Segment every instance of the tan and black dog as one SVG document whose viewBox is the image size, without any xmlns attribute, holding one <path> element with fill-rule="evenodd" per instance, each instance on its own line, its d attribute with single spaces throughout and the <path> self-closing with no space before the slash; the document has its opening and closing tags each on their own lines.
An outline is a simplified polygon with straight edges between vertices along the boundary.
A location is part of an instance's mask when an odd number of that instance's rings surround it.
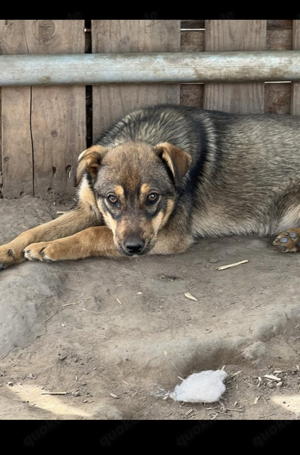
<svg viewBox="0 0 300 455">
<path fill-rule="evenodd" d="M 96 144 L 80 154 L 76 172 L 76 183 L 79 187 L 77 206 L 73 210 L 50 222 L 24 232 L 9 243 L 0 247 L 0 269 L 25 260 L 53 261 L 101 256 L 114 258 L 147 254 L 168 254 L 184 252 L 200 236 L 221 236 L 233 234 L 256 234 L 263 236 L 279 234 L 274 242 L 280 252 L 297 252 L 300 248 L 300 228 L 292 228 L 300 223 L 300 116 L 247 115 L 238 115 L 173 105 L 158 105 L 134 111 L 118 121 L 102 134 Z"/>
</svg>

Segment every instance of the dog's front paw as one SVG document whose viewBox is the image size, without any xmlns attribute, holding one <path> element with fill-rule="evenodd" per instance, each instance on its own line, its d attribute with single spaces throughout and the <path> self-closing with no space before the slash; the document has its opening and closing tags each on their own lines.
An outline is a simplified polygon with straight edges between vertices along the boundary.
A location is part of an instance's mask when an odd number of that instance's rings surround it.
<svg viewBox="0 0 300 455">
<path fill-rule="evenodd" d="M 38 243 L 34 243 L 28 246 L 24 249 L 24 257 L 30 261 L 35 261 L 50 262 L 58 260 L 58 258 L 56 253 L 56 249 L 55 245 L 50 242 L 42 242 Z"/>
<path fill-rule="evenodd" d="M 23 257 L 22 253 L 21 253 L 11 245 L 8 244 L 0 246 L 0 271 L 14 264 L 16 264 L 24 260 Z"/>
<path fill-rule="evenodd" d="M 300 228 L 295 228 L 288 230 L 278 235 L 273 242 L 273 246 L 274 244 L 276 246 L 278 251 L 283 252 L 292 252 L 294 253 L 299 251 L 300 249 Z"/>
</svg>

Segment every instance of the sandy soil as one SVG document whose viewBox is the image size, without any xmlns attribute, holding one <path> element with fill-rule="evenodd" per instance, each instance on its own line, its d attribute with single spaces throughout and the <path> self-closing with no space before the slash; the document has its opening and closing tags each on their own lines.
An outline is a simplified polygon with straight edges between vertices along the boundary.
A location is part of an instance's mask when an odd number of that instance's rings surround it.
<svg viewBox="0 0 300 455">
<path fill-rule="evenodd" d="M 275 419 L 294 420 L 300 417 L 300 374 L 299 370 L 300 334 L 299 279 L 300 254 L 279 254 L 272 248 L 271 239 L 233 237 L 201 240 L 189 251 L 181 255 L 162 257 L 143 257 L 138 259 L 115 261 L 100 258 L 56 263 L 24 263 L 0 272 L 0 419 L 122 419 L 137 420 L 168 419 L 192 420 Z M 5 243 L 22 231 L 55 217 L 58 206 L 52 202 L 24 196 L 18 200 L 0 200 L 0 244 Z M 172 400 L 168 395 L 182 379 L 195 371 L 224 368 L 228 374 L 225 393 L 218 403 L 183 404 Z M 233 268 L 217 272 L 216 267 L 246 259 L 250 262 Z M 279 380 L 270 380 L 263 375 L 275 375 Z M 188 435 L 183 433 L 181 444 L 185 445 Z M 188 292 L 198 300 L 190 300 L 184 294 Z M 60 392 L 64 394 L 52 395 L 46 392 Z"/>
</svg>

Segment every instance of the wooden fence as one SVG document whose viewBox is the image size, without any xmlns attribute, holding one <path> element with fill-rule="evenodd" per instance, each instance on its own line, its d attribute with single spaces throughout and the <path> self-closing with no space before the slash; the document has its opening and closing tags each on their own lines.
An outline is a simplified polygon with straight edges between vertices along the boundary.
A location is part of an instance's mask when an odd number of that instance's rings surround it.
<svg viewBox="0 0 300 455">
<path fill-rule="evenodd" d="M 146 105 L 165 102 L 221 110 L 229 112 L 295 114 L 300 114 L 300 83 L 277 82 L 182 84 L 111 84 L 92 86 L 60 86 L 6 87 L 1 89 L 0 186 L 0 197 L 19 197 L 25 194 L 44 196 L 50 193 L 59 194 L 74 194 L 73 175 L 79 153 L 92 143 L 103 129 L 119 116 L 132 109 Z M 254 50 L 277 50 L 300 49 L 300 21 L 284 20 L 183 20 L 92 20 L 0 20 L 0 54 L 43 54 L 155 52 Z"/>
</svg>

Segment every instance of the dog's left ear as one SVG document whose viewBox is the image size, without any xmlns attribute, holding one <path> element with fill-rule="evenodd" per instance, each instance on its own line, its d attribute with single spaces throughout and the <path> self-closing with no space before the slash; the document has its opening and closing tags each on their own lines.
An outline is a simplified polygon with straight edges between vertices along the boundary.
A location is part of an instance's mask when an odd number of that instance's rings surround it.
<svg viewBox="0 0 300 455">
<path fill-rule="evenodd" d="M 179 186 L 181 183 L 183 178 L 187 172 L 191 164 L 192 158 L 188 153 L 177 147 L 171 144 L 166 142 L 167 143 L 161 143 L 156 146 L 154 150 L 155 154 L 161 158 L 167 165 L 171 172 L 174 179 L 175 186 Z"/>
<path fill-rule="evenodd" d="M 89 148 L 83 151 L 79 156 L 77 166 L 75 172 L 75 186 L 78 185 L 84 173 L 87 172 L 91 175 L 92 179 L 95 179 L 97 175 L 98 169 L 101 163 L 103 157 L 107 150 L 103 147 L 99 145 L 94 145 Z"/>
</svg>

